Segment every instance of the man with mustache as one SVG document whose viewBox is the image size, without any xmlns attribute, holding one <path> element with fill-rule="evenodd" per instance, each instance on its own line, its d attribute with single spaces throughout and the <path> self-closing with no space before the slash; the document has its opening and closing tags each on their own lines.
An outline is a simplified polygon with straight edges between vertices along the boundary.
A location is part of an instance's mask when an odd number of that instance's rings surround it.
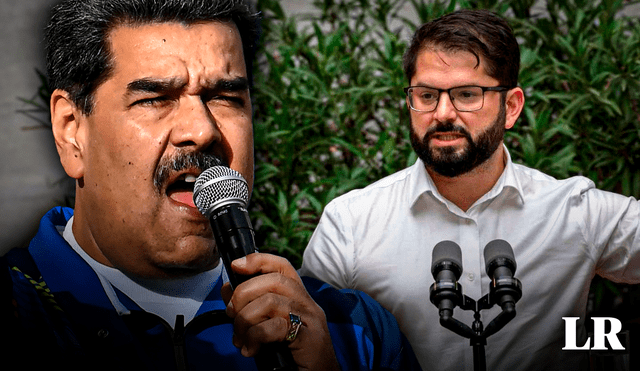
<svg viewBox="0 0 640 371">
<path fill-rule="evenodd" d="M 235 273 L 252 277 L 231 291 L 209 222 L 193 204 L 193 181 L 208 167 L 223 164 L 242 174 L 251 190 L 253 178 L 253 144 L 250 74 L 257 36 L 257 15 L 241 0 L 64 0 L 54 7 L 46 32 L 48 72 L 53 91 L 50 103 L 54 138 L 65 172 L 76 180 L 75 208 L 53 208 L 42 220 L 40 229 L 27 250 L 15 249 L 2 258 L 0 275 L 2 333 L 6 343 L 1 350 L 4 365 L 14 363 L 29 370 L 57 367 L 87 370 L 267 370 L 255 355 L 277 342 L 294 358 L 286 370 L 323 370 L 418 369 L 416 359 L 391 316 L 366 295 L 353 291 L 340 292 L 317 280 L 301 279 L 286 259 L 258 252 L 233 261 Z"/>
<path fill-rule="evenodd" d="M 497 239 L 505 240 L 512 246 L 517 264 L 516 277 L 522 282 L 522 298 L 516 303 L 517 316 L 497 333 L 488 338 L 485 350 L 487 370 L 578 370 L 587 367 L 587 352 L 565 350 L 565 317 L 579 317 L 577 346 L 586 342 L 585 314 L 590 284 L 596 274 L 617 282 L 640 283 L 640 206 L 636 200 L 595 189 L 593 182 L 583 177 L 556 180 L 538 171 L 513 163 L 503 140 L 504 131 L 512 128 L 524 107 L 524 94 L 518 83 L 520 55 L 518 43 L 506 21 L 492 12 L 481 10 L 461 10 L 426 23 L 417 30 L 404 57 L 404 69 L 409 85 L 406 89 L 406 104 L 410 114 L 411 141 L 419 160 L 412 166 L 364 188 L 339 197 L 327 206 L 305 253 L 301 273 L 321 279 L 339 288 L 352 288 L 365 291 L 395 315 L 424 369 L 474 371 L 474 359 L 469 340 L 441 326 L 438 308 L 430 302 L 430 286 L 435 282 L 431 272 L 433 248 L 441 241 L 453 241 L 462 248 L 462 273 L 459 279 L 464 295 L 477 300 L 489 293 L 491 279 L 486 272 L 483 252 L 488 243 Z M 456 308 L 453 316 L 468 326 L 474 321 L 473 312 Z M 481 312 L 485 326 L 501 312 L 500 305 Z"/>
</svg>

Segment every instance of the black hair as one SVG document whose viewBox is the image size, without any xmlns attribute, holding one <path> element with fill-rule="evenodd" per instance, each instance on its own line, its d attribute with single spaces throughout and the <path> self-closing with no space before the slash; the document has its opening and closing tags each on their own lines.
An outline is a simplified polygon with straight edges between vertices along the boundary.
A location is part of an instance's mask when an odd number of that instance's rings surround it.
<svg viewBox="0 0 640 371">
<path fill-rule="evenodd" d="M 71 100 L 88 116 L 93 110 L 93 97 L 96 90 L 111 75 L 113 64 L 109 41 L 109 34 L 115 27 L 125 24 L 130 25 L 177 22 L 187 25 L 213 21 L 231 21 L 235 23 L 241 36 L 248 77 L 252 81 L 252 68 L 259 35 L 258 16 L 244 0 L 64 0 L 52 8 L 52 14 L 45 31 L 47 50 L 47 71 L 51 89 L 60 89 L 69 93 Z"/>
<path fill-rule="evenodd" d="M 465 9 L 448 14 L 424 24 L 415 32 L 403 59 L 403 65 L 406 77 L 409 82 L 416 72 L 416 61 L 419 53 L 428 48 L 449 52 L 464 51 L 472 53 L 476 58 L 479 66 L 481 56 L 484 61 L 487 74 L 497 80 L 501 86 L 513 87 L 517 86 L 520 66 L 520 50 L 512 29 L 505 19 L 488 10 L 471 10 Z"/>
</svg>

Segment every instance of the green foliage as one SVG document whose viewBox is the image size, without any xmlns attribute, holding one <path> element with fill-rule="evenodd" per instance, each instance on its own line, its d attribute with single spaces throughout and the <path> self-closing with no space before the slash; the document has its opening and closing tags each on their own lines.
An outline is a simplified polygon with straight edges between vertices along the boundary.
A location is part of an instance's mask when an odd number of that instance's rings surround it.
<svg viewBox="0 0 640 371">
<path fill-rule="evenodd" d="M 546 16 L 514 20 L 515 31 L 522 40 L 522 66 L 520 83 L 527 93 L 527 109 L 519 128 L 511 136 L 515 156 L 527 164 L 559 177 L 580 174 L 590 177 L 600 188 L 638 197 L 640 196 L 640 148 L 637 140 L 640 127 L 640 112 L 637 107 L 640 96 L 640 24 L 638 19 L 618 17 L 624 2 L 610 0 L 597 2 L 582 0 L 547 1 Z"/>
<path fill-rule="evenodd" d="M 317 15 L 300 21 L 287 18 L 277 1 L 259 1 L 265 16 L 265 56 L 257 71 L 254 95 L 255 107 L 256 181 L 252 202 L 258 238 L 263 250 L 284 254 L 297 263 L 325 205 L 333 198 L 352 189 L 362 187 L 413 162 L 415 158 L 411 151 L 406 128 L 398 123 L 408 120 L 402 90 L 404 83 L 401 60 L 406 45 L 390 21 L 398 18 L 399 7 L 405 1 L 356 1 L 315 1 L 319 11 Z"/>
<path fill-rule="evenodd" d="M 640 20 L 621 17 L 620 10 L 636 1 L 608 0 L 566 0 L 546 1 L 544 10 L 533 0 L 315 0 L 312 15 L 287 16 L 277 0 L 257 0 L 264 17 L 262 47 L 255 76 L 254 100 L 255 114 L 256 177 L 251 207 L 258 242 L 261 250 L 282 254 L 297 266 L 325 205 L 334 198 L 352 189 L 363 187 L 414 162 L 416 158 L 409 143 L 408 116 L 402 89 L 405 85 L 401 60 L 411 34 L 422 23 L 458 8 L 487 8 L 507 16 L 521 44 L 520 84 L 526 93 L 525 109 L 514 129 L 508 132 L 505 140 L 514 160 L 560 178 L 581 174 L 593 179 L 600 188 L 640 198 Z M 48 110 L 50 90 L 44 75 L 38 72 L 42 84 L 32 99 L 21 99 L 32 107 L 22 112 L 37 119 L 42 127 L 50 126 L 37 115 Z"/>
<path fill-rule="evenodd" d="M 326 203 L 351 189 L 363 187 L 414 162 L 416 158 L 409 143 L 408 115 L 402 90 L 405 85 L 401 59 L 411 34 L 419 24 L 458 8 L 487 8 L 505 15 L 510 21 L 521 44 L 522 64 L 520 83 L 526 93 L 526 107 L 514 130 L 507 133 L 506 141 L 514 160 L 560 178 L 581 174 L 588 176 L 601 188 L 640 197 L 639 108 L 640 86 L 640 26 L 638 20 L 618 16 L 624 5 L 622 1 L 564 0 L 546 2 L 546 9 L 535 8 L 533 0 L 479 1 L 433 0 L 315 0 L 312 15 L 287 16 L 277 0 L 258 0 L 258 6 L 264 15 L 263 56 L 259 61 L 254 94 L 255 112 L 256 179 L 252 202 L 254 223 L 262 250 L 283 254 L 297 265 Z"/>
</svg>

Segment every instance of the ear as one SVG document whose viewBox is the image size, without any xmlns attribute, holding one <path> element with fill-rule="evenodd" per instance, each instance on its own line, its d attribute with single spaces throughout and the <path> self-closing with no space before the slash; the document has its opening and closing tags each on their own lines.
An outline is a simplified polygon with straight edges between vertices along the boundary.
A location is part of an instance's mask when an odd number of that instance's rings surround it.
<svg viewBox="0 0 640 371">
<path fill-rule="evenodd" d="M 516 121 L 521 113 L 523 109 L 525 100 L 523 91 L 520 87 L 516 87 L 507 92 L 506 103 L 506 119 L 505 128 L 510 129 L 514 126 Z"/>
<path fill-rule="evenodd" d="M 52 93 L 50 104 L 52 128 L 57 150 L 59 154 L 62 165 L 68 175 L 73 178 L 79 179 L 84 176 L 84 128 L 85 117 L 77 106 L 72 101 L 66 91 L 57 89 Z"/>
</svg>

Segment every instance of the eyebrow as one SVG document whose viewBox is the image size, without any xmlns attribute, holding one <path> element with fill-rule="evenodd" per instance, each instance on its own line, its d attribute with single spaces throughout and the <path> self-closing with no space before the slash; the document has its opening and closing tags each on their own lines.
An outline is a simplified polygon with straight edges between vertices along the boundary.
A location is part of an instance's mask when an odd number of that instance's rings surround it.
<svg viewBox="0 0 640 371">
<path fill-rule="evenodd" d="M 177 78 L 163 79 L 145 78 L 141 78 L 143 79 L 138 79 L 131 82 L 127 85 L 127 93 L 130 94 L 140 92 L 146 92 L 153 93 L 179 90 L 183 89 L 187 82 Z"/>
<path fill-rule="evenodd" d="M 239 77 L 232 79 L 220 79 L 213 81 L 208 81 L 204 84 L 206 89 L 212 91 L 225 91 L 232 92 L 243 91 L 249 89 L 249 83 L 247 77 Z"/>
<path fill-rule="evenodd" d="M 133 81 L 127 84 L 127 94 L 132 94 L 141 92 L 146 93 L 174 92 L 183 90 L 188 85 L 185 80 L 177 78 L 162 79 L 150 78 L 142 78 Z M 241 91 L 249 89 L 249 83 L 247 78 L 243 77 L 236 77 L 238 78 L 210 80 L 205 81 L 203 89 L 210 92 L 221 92 L 219 91 L 234 92 Z"/>
</svg>

